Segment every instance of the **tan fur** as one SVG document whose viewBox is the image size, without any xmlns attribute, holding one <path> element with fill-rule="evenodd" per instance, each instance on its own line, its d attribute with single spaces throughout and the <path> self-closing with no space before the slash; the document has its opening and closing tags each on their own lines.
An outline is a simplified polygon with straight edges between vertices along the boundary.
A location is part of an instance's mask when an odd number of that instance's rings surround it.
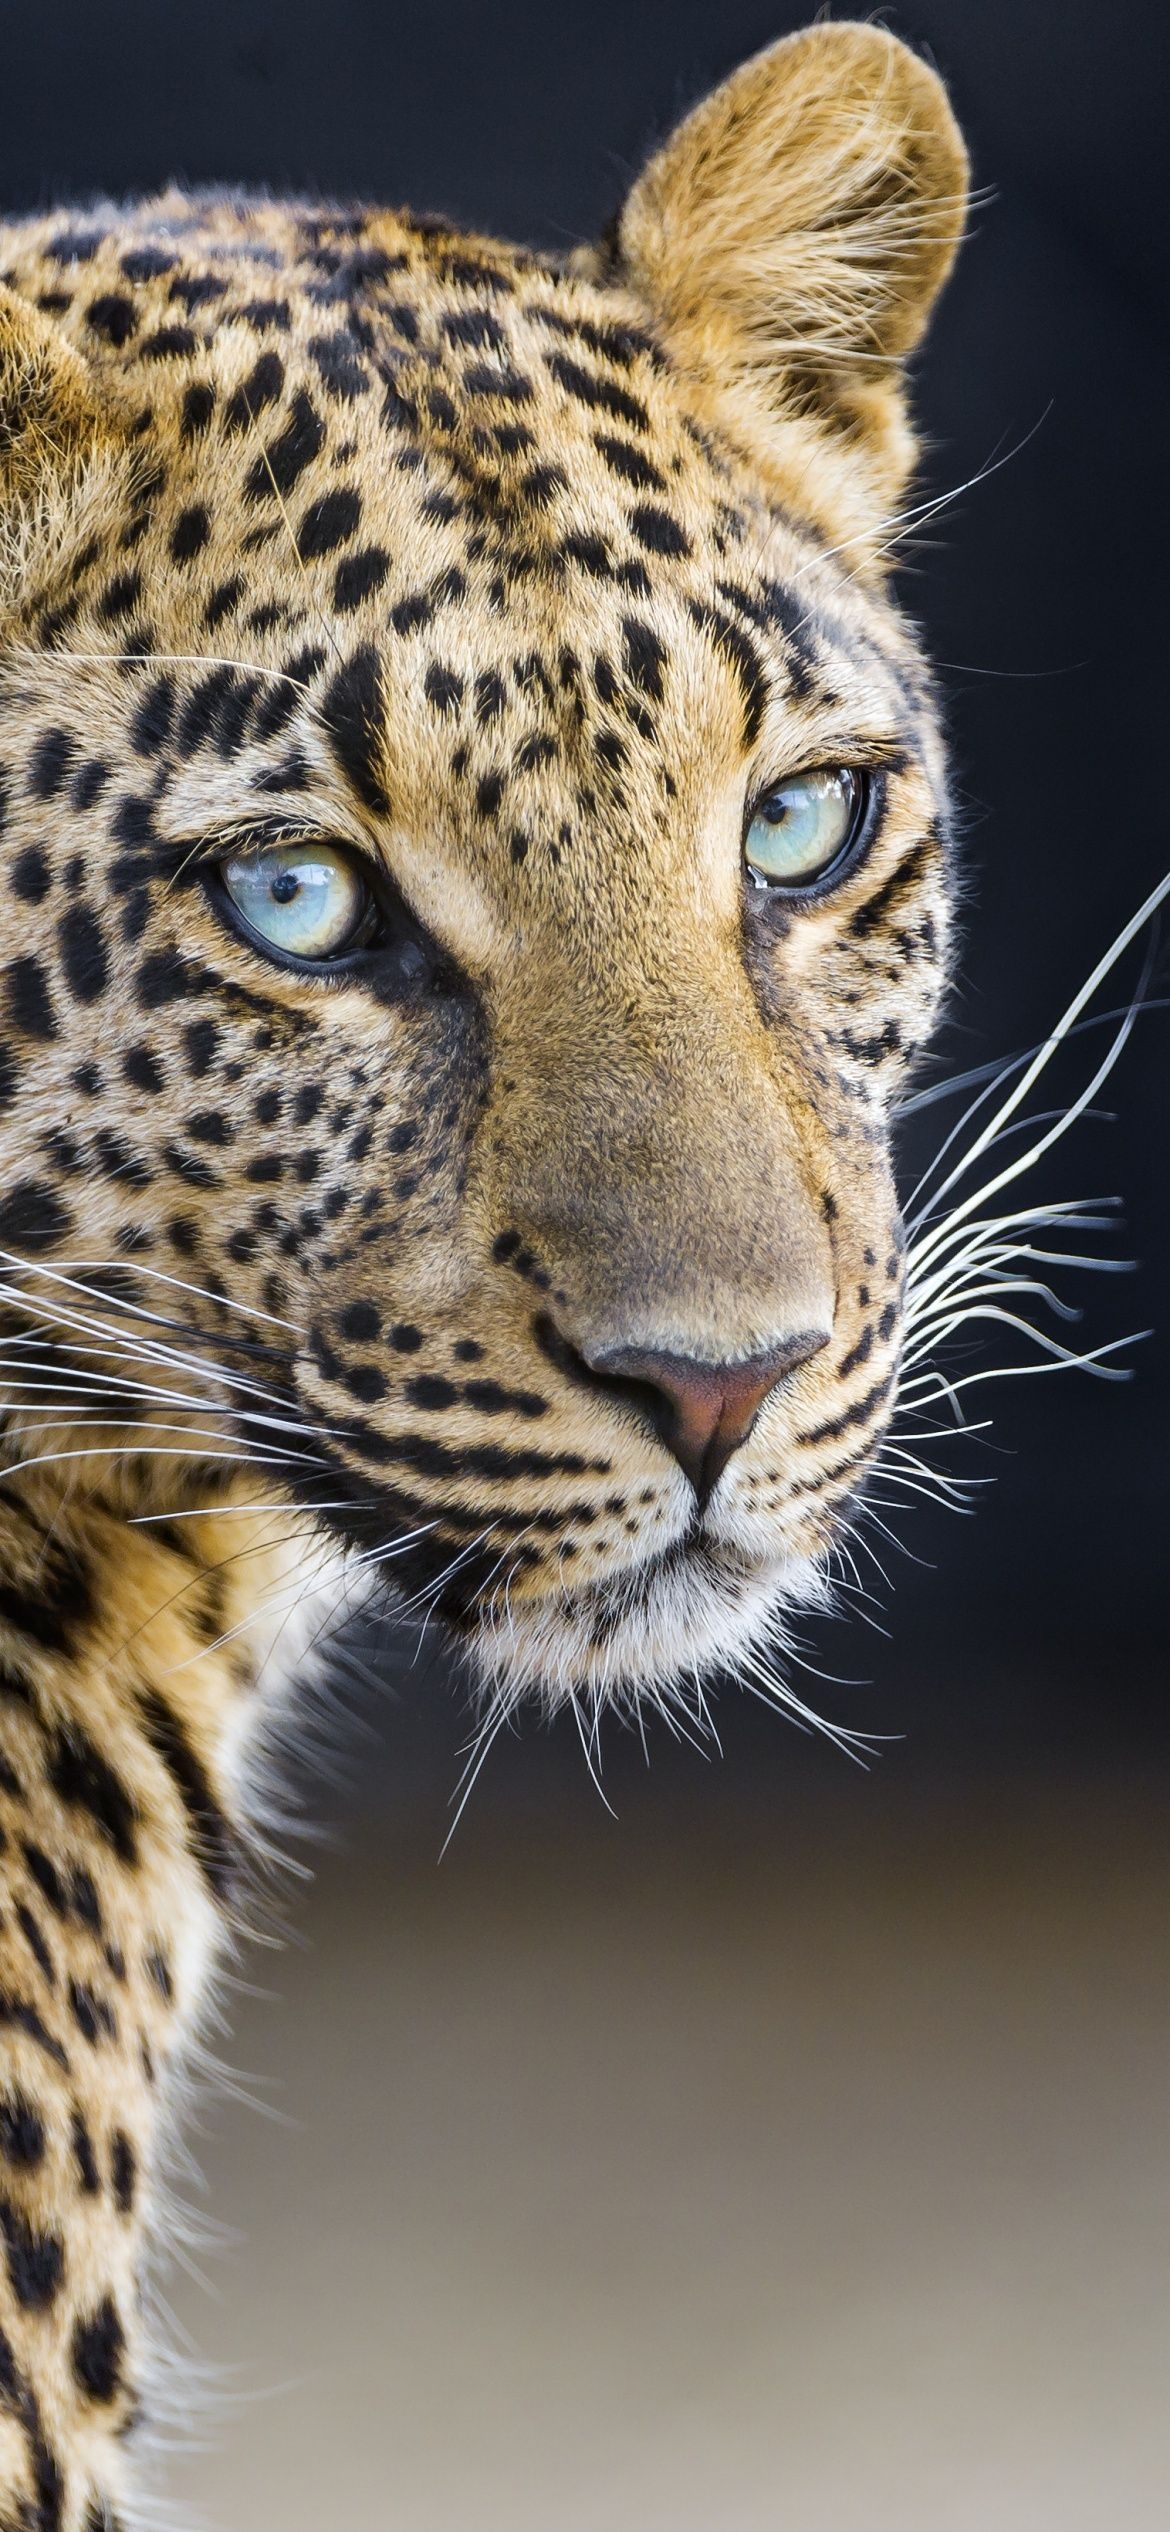
<svg viewBox="0 0 1170 2532">
<path fill-rule="evenodd" d="M 154 2099 L 193 2023 L 254 1835 L 255 1734 L 338 1592 L 380 1576 L 447 1623 L 497 1697 L 666 1698 L 781 1639 L 787 1613 L 821 1591 L 825 1556 L 897 1396 L 902 1246 L 889 1157 L 890 1111 L 938 1007 L 948 936 L 945 763 L 922 658 L 880 569 L 910 450 L 901 371 L 955 250 L 966 163 L 939 83 L 880 30 L 822 26 L 749 62 L 650 162 L 607 246 L 552 260 L 389 212 L 182 196 L 0 230 L 0 890 L 0 1294 L 6 1467 L 0 1494 L 0 2532 L 109 2532 L 124 2498 L 124 2447 L 143 2372 L 133 2281 L 158 2179 Z M 388 898 L 383 947 L 328 977 L 272 962 L 215 895 L 216 857 L 263 827 L 345 846 Z M 827 891 L 792 905 L 751 887 L 742 852 L 754 802 L 789 774 L 840 762 L 869 770 L 875 805 L 867 847 Z M 612 1347 L 682 1356 L 712 1379 L 812 1334 L 702 1502 L 638 1391 L 591 1368 Z"/>
</svg>

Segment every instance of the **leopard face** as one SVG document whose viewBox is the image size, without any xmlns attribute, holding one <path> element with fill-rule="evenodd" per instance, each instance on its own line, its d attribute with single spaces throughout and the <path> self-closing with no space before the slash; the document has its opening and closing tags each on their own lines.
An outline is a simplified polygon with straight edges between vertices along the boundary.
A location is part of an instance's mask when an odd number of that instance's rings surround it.
<svg viewBox="0 0 1170 2532">
<path fill-rule="evenodd" d="M 45 1290 L 72 1275 L 107 1321 L 181 1329 L 185 1367 L 147 1420 L 197 1436 L 201 1400 L 252 1472 L 360 1548 L 409 1599 L 435 1607 L 504 1686 L 634 1693 L 751 1653 L 787 1606 L 809 1596 L 897 1395 L 902 1241 L 888 1153 L 891 1107 L 937 1010 L 947 945 L 947 811 L 943 752 L 922 656 L 884 581 L 884 556 L 909 457 L 900 372 L 948 266 L 962 216 L 963 152 L 934 76 L 877 29 L 822 27 L 749 63 L 650 163 L 606 246 L 557 263 L 397 214 L 166 196 L 122 212 L 22 224 L 5 232 L 6 509 L 11 550 L 0 694 L 5 909 L 1 1245 Z M 213 1483 L 215 1453 L 186 1438 L 152 1485 Z M 105 1387 L 101 1446 L 120 1449 Z"/>
</svg>

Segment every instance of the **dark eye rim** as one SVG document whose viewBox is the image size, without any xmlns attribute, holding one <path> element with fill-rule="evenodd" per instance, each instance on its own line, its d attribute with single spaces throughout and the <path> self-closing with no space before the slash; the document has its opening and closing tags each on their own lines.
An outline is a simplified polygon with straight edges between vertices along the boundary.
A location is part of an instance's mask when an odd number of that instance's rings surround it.
<svg viewBox="0 0 1170 2532">
<path fill-rule="evenodd" d="M 264 837 L 257 847 L 258 854 L 279 844 L 327 849 L 353 867 L 365 892 L 366 904 L 357 929 L 345 947 L 324 959 L 309 958 L 279 947 L 254 927 L 233 896 L 224 875 L 225 862 L 239 854 L 242 848 L 239 842 L 226 842 L 216 855 L 202 864 L 200 873 L 206 891 L 220 920 L 267 961 L 295 974 L 326 978 L 359 969 L 384 944 L 389 921 L 373 874 L 361 855 L 340 839 L 308 834 L 289 833 Z"/>
<path fill-rule="evenodd" d="M 882 767 L 821 762 L 795 769 L 778 780 L 762 786 L 750 798 L 745 809 L 741 849 L 745 879 L 753 897 L 766 897 L 803 904 L 814 902 L 834 892 L 866 855 L 876 834 L 885 805 L 885 775 Z M 849 831 L 833 858 L 807 880 L 779 881 L 755 871 L 747 858 L 747 841 L 753 821 L 762 813 L 763 804 L 784 786 L 816 772 L 847 775 L 858 789 Z"/>
<path fill-rule="evenodd" d="M 201 888 L 217 921 L 266 964 L 308 981 L 347 983 L 369 990 L 378 1000 L 394 1005 L 426 994 L 448 999 L 467 998 L 468 981 L 443 945 L 424 927 L 390 877 L 345 840 L 316 833 L 287 831 L 262 838 L 264 844 L 287 842 L 321 845 L 346 856 L 358 870 L 369 900 L 369 931 L 329 959 L 310 959 L 282 949 L 259 933 L 232 898 L 222 874 L 223 861 L 240 849 L 239 839 L 228 839 L 190 865 L 190 876 Z"/>
</svg>

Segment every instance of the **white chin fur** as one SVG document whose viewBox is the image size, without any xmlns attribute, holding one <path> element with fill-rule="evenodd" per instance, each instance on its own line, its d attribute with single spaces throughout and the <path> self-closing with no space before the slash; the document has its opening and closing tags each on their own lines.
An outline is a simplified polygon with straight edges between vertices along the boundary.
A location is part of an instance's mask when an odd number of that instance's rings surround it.
<svg viewBox="0 0 1170 2532">
<path fill-rule="evenodd" d="M 782 1647 L 787 1614 L 824 1604 L 828 1591 L 822 1567 L 811 1558 L 776 1559 L 749 1565 L 715 1546 L 680 1552 L 581 1592 L 498 1608 L 467 1646 L 493 1703 L 509 1708 L 530 1694 L 552 1709 L 582 1693 L 628 1709 L 645 1697 L 661 1703 L 694 1692 L 718 1672 L 734 1672 L 745 1658 Z"/>
</svg>

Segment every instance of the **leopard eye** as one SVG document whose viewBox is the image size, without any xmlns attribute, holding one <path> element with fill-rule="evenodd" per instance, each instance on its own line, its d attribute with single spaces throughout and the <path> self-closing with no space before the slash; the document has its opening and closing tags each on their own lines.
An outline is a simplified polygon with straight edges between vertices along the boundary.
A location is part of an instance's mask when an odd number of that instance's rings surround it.
<svg viewBox="0 0 1170 2532">
<path fill-rule="evenodd" d="M 756 886 L 800 890 L 823 878 L 834 865 L 844 861 L 860 830 L 865 816 L 867 788 L 865 775 L 845 767 L 821 767 L 790 777 L 757 802 L 746 831 L 744 850 L 748 873 Z"/>
<path fill-rule="evenodd" d="M 357 947 L 368 937 L 376 918 L 375 899 L 356 859 L 342 848 L 306 839 L 293 839 L 229 853 L 218 864 L 222 884 L 235 909 L 258 940 L 288 957 L 318 962 L 334 959 Z"/>
</svg>

